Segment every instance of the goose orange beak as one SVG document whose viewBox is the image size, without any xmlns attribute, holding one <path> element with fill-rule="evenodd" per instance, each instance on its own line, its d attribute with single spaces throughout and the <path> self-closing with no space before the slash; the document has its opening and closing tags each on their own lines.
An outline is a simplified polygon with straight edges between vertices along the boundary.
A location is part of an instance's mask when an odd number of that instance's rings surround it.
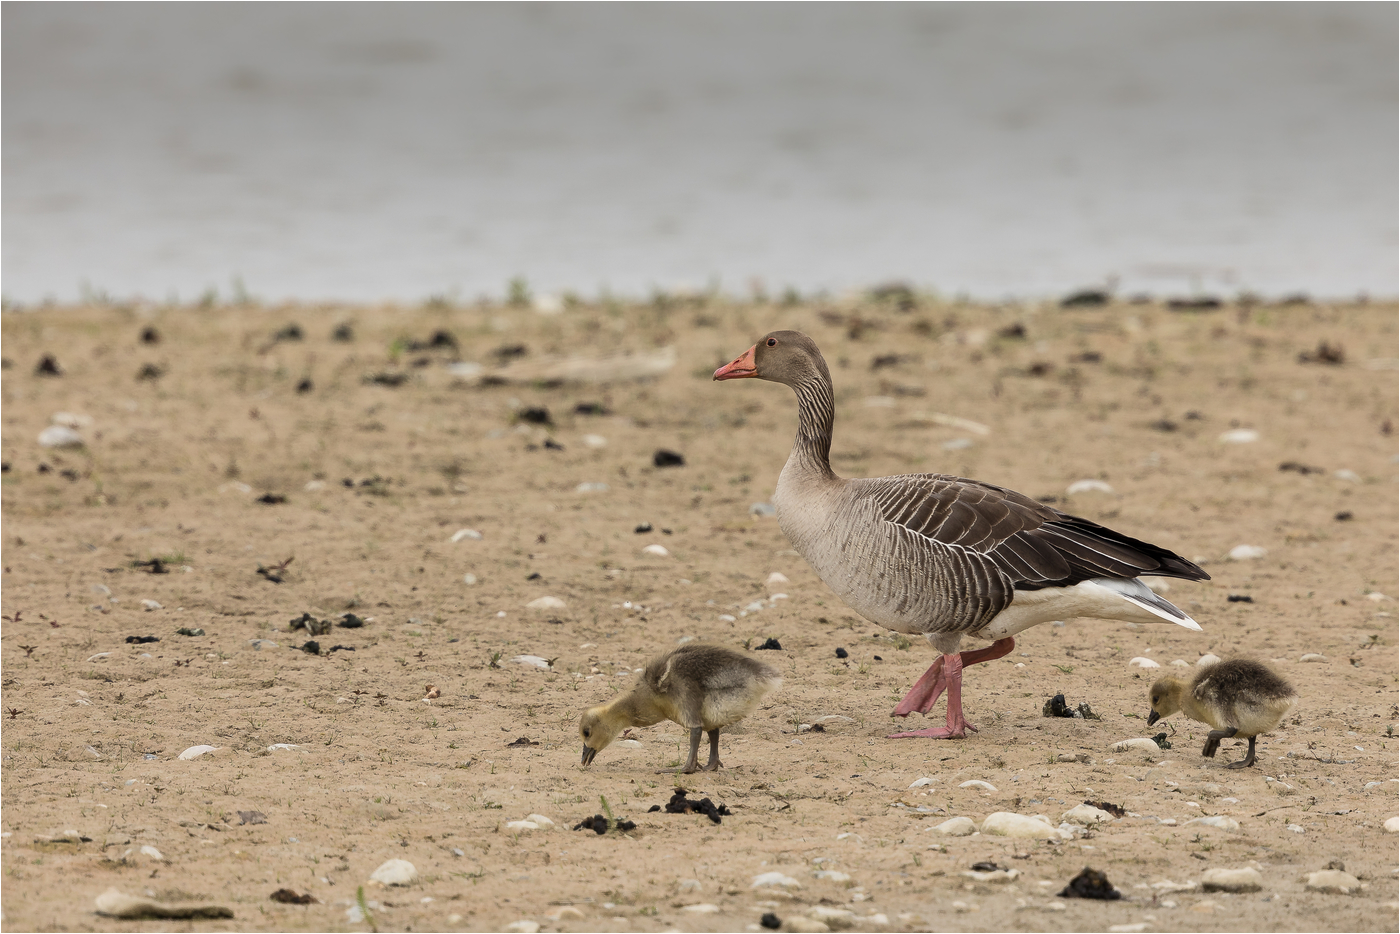
<svg viewBox="0 0 1400 934">
<path fill-rule="evenodd" d="M 756 363 L 755 359 L 756 345 L 747 350 L 739 357 L 730 363 L 716 370 L 712 377 L 715 381 L 742 378 L 752 378 L 757 377 Z"/>
</svg>

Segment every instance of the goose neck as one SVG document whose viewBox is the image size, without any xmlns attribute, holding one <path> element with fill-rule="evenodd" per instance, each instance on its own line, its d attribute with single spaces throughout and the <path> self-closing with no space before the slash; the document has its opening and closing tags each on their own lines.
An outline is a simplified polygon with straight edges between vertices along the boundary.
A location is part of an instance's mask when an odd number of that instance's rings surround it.
<svg viewBox="0 0 1400 934">
<path fill-rule="evenodd" d="M 831 474 L 829 459 L 834 421 L 834 402 L 830 380 L 815 376 L 792 386 L 797 396 L 799 405 L 799 426 L 793 449 L 793 455 L 807 467 L 815 469 L 824 474 Z"/>
</svg>

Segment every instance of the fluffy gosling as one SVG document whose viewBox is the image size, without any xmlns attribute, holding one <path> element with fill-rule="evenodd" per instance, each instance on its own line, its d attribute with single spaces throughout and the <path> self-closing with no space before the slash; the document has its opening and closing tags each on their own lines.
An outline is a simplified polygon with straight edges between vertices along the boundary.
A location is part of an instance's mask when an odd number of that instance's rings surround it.
<svg viewBox="0 0 1400 934">
<path fill-rule="evenodd" d="M 1151 711 L 1147 720 L 1149 726 L 1179 710 L 1190 718 L 1213 727 L 1202 750 L 1202 756 L 1213 758 L 1222 738 L 1248 738 L 1248 750 L 1245 759 L 1226 765 L 1233 770 L 1254 765 L 1256 736 L 1275 728 L 1299 700 L 1296 690 L 1266 665 L 1246 659 L 1230 659 L 1207 666 L 1187 678 L 1168 675 L 1154 683 L 1150 691 Z"/>
<path fill-rule="evenodd" d="M 698 750 L 702 732 L 709 732 L 710 754 L 704 771 L 719 770 L 719 730 L 751 714 L 766 695 L 783 683 L 778 670 L 740 653 L 718 646 L 690 643 L 678 647 L 650 661 L 632 691 L 583 713 L 579 732 L 583 741 L 582 766 L 587 766 L 624 728 L 651 726 L 668 719 L 690 730 L 689 760 L 679 772 L 687 774 L 699 771 Z"/>
</svg>

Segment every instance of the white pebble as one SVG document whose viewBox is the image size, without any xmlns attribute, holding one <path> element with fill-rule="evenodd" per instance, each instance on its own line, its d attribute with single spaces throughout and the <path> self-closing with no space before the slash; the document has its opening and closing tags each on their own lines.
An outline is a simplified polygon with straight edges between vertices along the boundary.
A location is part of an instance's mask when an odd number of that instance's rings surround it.
<svg viewBox="0 0 1400 934">
<path fill-rule="evenodd" d="M 768 576 L 765 582 L 765 586 L 767 590 L 771 591 L 783 589 L 792 582 L 782 573 L 774 571 Z"/>
<path fill-rule="evenodd" d="M 1355 877 L 1348 873 L 1338 870 L 1324 870 L 1308 874 L 1306 885 L 1307 890 L 1333 894 L 1349 894 L 1360 889 L 1361 884 Z"/>
<path fill-rule="evenodd" d="M 1062 821 L 1088 826 L 1109 822 L 1114 819 L 1112 814 L 1099 808 L 1086 804 L 1079 804 L 1063 813 L 1061 817 Z"/>
<path fill-rule="evenodd" d="M 969 836 L 978 830 L 977 826 L 969 817 L 955 817 L 941 823 L 932 829 L 944 835 L 955 836 Z"/>
<path fill-rule="evenodd" d="M 812 917 L 829 925 L 839 927 L 849 927 L 855 917 L 853 911 L 821 905 L 814 905 L 810 912 Z"/>
<path fill-rule="evenodd" d="M 1228 554 L 1229 559 L 1238 561 L 1258 559 L 1264 557 L 1267 553 L 1267 549 L 1257 546 L 1245 544 L 1240 544 L 1231 549 Z"/>
<path fill-rule="evenodd" d="M 156 847 L 149 845 L 142 845 L 139 851 L 141 854 L 158 861 L 165 861 L 164 857 Z"/>
<path fill-rule="evenodd" d="M 1297 824 L 1290 823 L 1286 825 L 1286 830 L 1298 834 L 1302 834 L 1306 833 L 1306 828 Z"/>
<path fill-rule="evenodd" d="M 848 874 L 840 871 L 832 870 L 820 870 L 813 873 L 816 879 L 839 883 L 849 882 L 852 877 Z"/>
<path fill-rule="evenodd" d="M 585 916 L 581 910 L 573 906 L 562 906 L 550 912 L 546 913 L 545 917 L 553 921 L 559 922 L 566 919 L 575 920 L 583 919 Z"/>
<path fill-rule="evenodd" d="M 1234 444 L 1251 443 L 1257 441 L 1260 436 L 1257 431 L 1250 429 L 1234 429 L 1221 434 L 1218 440 L 1222 443 L 1230 443 Z"/>
<path fill-rule="evenodd" d="M 505 926 L 504 930 L 513 934 L 538 934 L 541 927 L 539 923 L 529 919 L 520 919 Z"/>
<path fill-rule="evenodd" d="M 1384 829 L 1389 832 L 1395 833 L 1400 831 L 1400 815 L 1386 820 L 1384 824 Z"/>
<path fill-rule="evenodd" d="M 310 480 L 304 486 L 304 490 L 308 492 L 317 492 L 325 489 L 326 483 L 320 480 Z"/>
<path fill-rule="evenodd" d="M 547 670 L 551 668 L 549 660 L 533 655 L 520 655 L 510 659 L 511 662 L 525 666 L 530 667 Z"/>
<path fill-rule="evenodd" d="M 608 484 L 597 482 L 582 482 L 576 488 L 576 492 L 581 493 L 608 492 L 610 488 Z"/>
<path fill-rule="evenodd" d="M 587 434 L 582 436 L 582 442 L 588 447 L 597 449 L 605 447 L 607 443 L 607 439 L 602 436 L 595 434 Z"/>
<path fill-rule="evenodd" d="M 1197 666 L 1205 666 L 1215 664 L 1221 661 L 1220 657 L 1210 653 L 1207 653 L 1199 658 L 1196 663 Z"/>
<path fill-rule="evenodd" d="M 983 822 L 980 829 L 983 834 L 1001 836 L 1048 839 L 1066 839 L 1069 835 L 1043 820 L 1010 812 L 997 812 L 988 816 Z"/>
<path fill-rule="evenodd" d="M 1263 876 L 1257 869 L 1250 867 L 1236 869 L 1216 868 L 1208 869 L 1202 874 L 1200 882 L 1202 889 L 1207 892 L 1218 891 L 1241 893 L 1258 891 L 1262 888 Z"/>
<path fill-rule="evenodd" d="M 1170 663 L 1172 667 L 1191 667 L 1190 663 L 1187 662 L 1183 659 L 1175 659 Z"/>
<path fill-rule="evenodd" d="M 1103 481 L 1095 479 L 1082 479 L 1071 484 L 1065 492 L 1069 495 L 1074 495 L 1087 492 L 1098 492 L 1111 494 L 1115 491 L 1109 484 Z"/>
<path fill-rule="evenodd" d="M 958 787 L 963 788 L 974 788 L 990 792 L 995 792 L 999 789 L 987 782 L 982 780 L 968 780 L 961 783 Z"/>
<path fill-rule="evenodd" d="M 206 745 L 197 745 L 188 748 L 178 755 L 178 760 L 193 760 L 207 753 L 215 751 L 217 747 Z"/>
<path fill-rule="evenodd" d="M 82 437 L 75 431 L 67 426 L 59 425 L 51 425 L 42 430 L 38 436 L 38 443 L 44 448 L 57 448 L 80 447 L 84 444 Z"/>
<path fill-rule="evenodd" d="M 370 881 L 379 883 L 386 886 L 395 885 L 409 885 L 418 880 L 418 872 L 411 862 L 401 859 L 390 859 L 384 863 L 370 875 Z M 538 930 L 537 924 L 534 930 Z"/>
<path fill-rule="evenodd" d="M 1148 669 L 1152 669 L 1161 668 L 1160 664 L 1153 660 L 1145 657 L 1133 657 L 1128 663 L 1130 667 Z"/>
<path fill-rule="evenodd" d="M 1300 662 L 1315 663 L 1325 662 L 1329 659 L 1324 655 L 1313 653 L 1307 653 L 1300 656 Z"/>
<path fill-rule="evenodd" d="M 643 548 L 642 552 L 646 554 L 664 557 L 669 555 L 669 551 L 663 546 L 659 544 L 650 544 Z"/>
<path fill-rule="evenodd" d="M 1361 478 L 1357 473 L 1349 469 L 1341 469 L 1334 472 L 1334 477 L 1337 479 L 1350 482 L 1359 482 Z"/>
<path fill-rule="evenodd" d="M 1138 737 L 1115 742 L 1110 749 L 1115 752 L 1124 752 L 1134 750 L 1142 750 L 1148 752 L 1155 753 L 1160 751 L 1160 747 L 1150 738 Z"/>
<path fill-rule="evenodd" d="M 710 903 L 702 903 L 683 906 L 680 910 L 694 914 L 704 914 L 719 913 L 720 909 L 718 906 Z"/>
<path fill-rule="evenodd" d="M 750 888 L 757 888 L 774 886 L 787 887 L 800 887 L 800 883 L 795 879 L 777 871 L 771 871 L 755 876 Z"/>
<path fill-rule="evenodd" d="M 478 579 L 476 575 L 471 573 L 466 573 L 463 578 L 463 583 L 468 586 L 473 586 L 478 583 Z"/>
<path fill-rule="evenodd" d="M 477 530 L 469 528 L 463 528 L 454 533 L 450 540 L 453 544 L 464 540 L 482 540 L 484 536 Z"/>
<path fill-rule="evenodd" d="M 929 777 L 921 777 L 908 786 L 910 789 L 928 786 L 936 783 L 936 779 Z"/>
<path fill-rule="evenodd" d="M 1241 829 L 1238 821 L 1230 817 L 1222 815 L 1207 816 L 1187 821 L 1185 826 L 1201 825 L 1233 832 Z"/>
<path fill-rule="evenodd" d="M 526 608 L 540 610 L 552 610 L 565 609 L 567 605 L 562 599 L 552 596 L 542 596 L 526 604 Z"/>
<path fill-rule="evenodd" d="M 301 747 L 295 744 L 285 743 L 277 743 L 267 747 L 268 752 L 301 750 Z"/>
<path fill-rule="evenodd" d="M 972 870 L 964 871 L 962 875 L 976 882 L 996 884 L 1003 884 L 1011 882 L 1018 878 L 1021 874 L 1017 868 L 1008 870 L 1000 870 L 984 871 Z"/>
</svg>

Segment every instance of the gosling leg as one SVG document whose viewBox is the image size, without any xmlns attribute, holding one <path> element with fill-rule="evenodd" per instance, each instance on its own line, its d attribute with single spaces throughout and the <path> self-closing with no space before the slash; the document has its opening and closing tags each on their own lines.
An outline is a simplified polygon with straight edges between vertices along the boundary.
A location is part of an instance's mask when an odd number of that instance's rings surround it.
<svg viewBox="0 0 1400 934">
<path fill-rule="evenodd" d="M 703 771 L 716 771 L 723 766 L 719 759 L 719 728 L 708 731 L 710 743 L 710 753 L 708 763 L 703 767 Z"/>
<path fill-rule="evenodd" d="M 1213 730 L 1208 733 L 1207 740 L 1202 750 L 1202 756 L 1213 759 L 1219 746 L 1221 739 L 1233 737 L 1237 732 L 1237 728 L 1232 727 L 1227 730 Z"/>
<path fill-rule="evenodd" d="M 1225 767 L 1231 769 L 1241 769 L 1246 768 L 1254 764 L 1256 760 L 1255 751 L 1255 747 L 1256 737 L 1250 736 L 1248 743 L 1248 751 L 1245 759 L 1232 763 L 1226 765 Z"/>
<path fill-rule="evenodd" d="M 658 770 L 657 774 L 691 774 L 700 770 L 698 763 L 698 752 L 701 736 L 704 731 L 700 726 L 690 729 L 690 746 L 688 759 L 684 767 L 677 769 L 668 769 Z M 712 760 L 713 758 L 713 749 L 717 747 L 717 730 L 712 745 Z"/>
</svg>

